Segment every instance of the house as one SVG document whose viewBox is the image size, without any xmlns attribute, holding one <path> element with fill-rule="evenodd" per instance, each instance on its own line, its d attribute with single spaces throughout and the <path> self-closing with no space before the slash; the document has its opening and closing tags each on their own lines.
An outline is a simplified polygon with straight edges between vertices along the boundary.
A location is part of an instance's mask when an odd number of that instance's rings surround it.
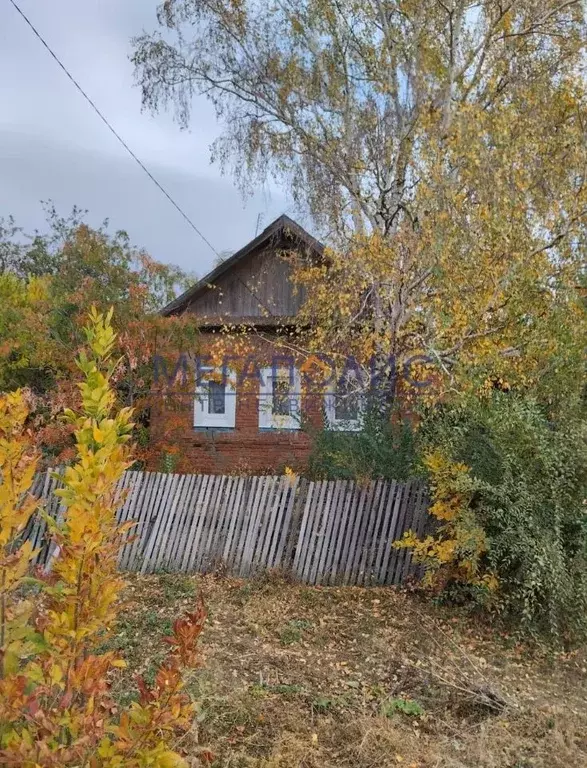
<svg viewBox="0 0 587 768">
<path fill-rule="evenodd" d="M 292 283 L 291 253 L 310 259 L 322 259 L 324 247 L 293 220 L 283 215 L 266 228 L 263 232 L 163 309 L 162 314 L 168 316 L 189 313 L 197 317 L 201 342 L 197 357 L 193 362 L 195 389 L 174 413 L 175 425 L 171 442 L 180 459 L 180 470 L 193 473 L 280 472 L 287 466 L 298 468 L 305 466 L 311 447 L 311 437 L 304 427 L 321 428 L 325 420 L 333 428 L 358 429 L 361 414 L 358 403 L 347 397 L 339 402 L 333 386 L 310 391 L 302 386 L 309 357 L 287 344 L 305 294 Z M 163 406 L 152 415 L 151 432 L 154 440 L 162 439 L 170 414 Z"/>
</svg>

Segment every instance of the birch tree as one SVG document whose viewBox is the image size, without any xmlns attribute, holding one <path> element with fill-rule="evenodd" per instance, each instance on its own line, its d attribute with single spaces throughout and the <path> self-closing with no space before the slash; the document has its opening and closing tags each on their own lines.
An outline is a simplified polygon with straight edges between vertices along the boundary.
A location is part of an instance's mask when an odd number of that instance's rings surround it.
<svg viewBox="0 0 587 768">
<path fill-rule="evenodd" d="M 451 0 L 267 0 L 166 0 L 158 10 L 160 30 L 135 38 L 133 60 L 145 107 L 156 111 L 172 106 L 182 127 L 191 126 L 193 95 L 205 94 L 214 104 L 224 131 L 212 148 L 212 156 L 233 171 L 245 189 L 270 176 L 287 186 L 300 207 L 305 208 L 332 247 L 329 269 L 300 274 L 313 288 L 306 311 L 315 321 L 314 343 L 327 350 L 354 347 L 363 357 L 374 354 L 384 372 L 390 354 L 403 361 L 418 353 L 429 355 L 452 386 L 459 371 L 514 373 L 530 383 L 541 381 L 551 367 L 576 371 L 583 317 L 575 288 L 584 262 L 586 145 L 585 20 L 582 2 L 558 0 L 519 0 L 510 2 Z"/>
</svg>

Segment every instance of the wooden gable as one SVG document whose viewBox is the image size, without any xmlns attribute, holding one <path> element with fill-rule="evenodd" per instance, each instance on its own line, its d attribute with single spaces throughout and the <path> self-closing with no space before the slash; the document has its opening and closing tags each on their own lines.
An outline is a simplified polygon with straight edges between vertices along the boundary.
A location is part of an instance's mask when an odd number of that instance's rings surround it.
<svg viewBox="0 0 587 768">
<path fill-rule="evenodd" d="M 200 293 L 188 304 L 187 311 L 205 319 L 224 317 L 235 318 L 268 319 L 272 317 L 294 317 L 299 310 L 304 297 L 295 288 L 291 280 L 292 263 L 272 245 L 252 254 L 216 280 L 210 288 Z"/>
<path fill-rule="evenodd" d="M 164 315 L 189 313 L 197 316 L 203 326 L 215 326 L 227 323 L 244 323 L 258 325 L 276 325 L 295 318 L 305 298 L 304 291 L 294 285 L 291 278 L 292 273 L 291 252 L 297 252 L 308 258 L 320 258 L 324 247 L 288 217 L 282 216 L 266 229 L 261 235 L 238 252 L 217 266 L 212 272 L 163 310 Z"/>
</svg>

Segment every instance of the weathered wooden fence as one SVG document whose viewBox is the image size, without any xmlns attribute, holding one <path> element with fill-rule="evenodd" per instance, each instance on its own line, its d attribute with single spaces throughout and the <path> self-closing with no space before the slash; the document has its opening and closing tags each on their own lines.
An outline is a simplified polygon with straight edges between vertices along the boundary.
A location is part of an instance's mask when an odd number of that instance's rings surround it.
<svg viewBox="0 0 587 768">
<path fill-rule="evenodd" d="M 391 544 L 410 528 L 420 534 L 424 531 L 428 517 L 425 490 L 420 481 L 413 480 L 404 484 L 380 480 L 361 485 L 350 481 L 312 481 L 273 476 L 236 477 L 201 475 L 183 475 L 128 471 L 123 477 L 119 489 L 126 495 L 118 513 L 119 522 L 134 520 L 136 525 L 123 542 L 119 556 L 120 569 L 145 573 L 163 570 L 190 573 L 222 569 L 231 574 L 246 577 L 266 569 L 279 569 L 306 583 L 359 585 L 398 584 L 415 570 L 408 550 L 394 548 Z M 59 498 L 53 495 L 58 483 L 48 474 L 37 478 L 34 491 L 46 499 L 49 514 L 59 515 Z M 45 523 L 39 518 L 32 521 L 28 532 L 35 547 L 40 547 L 39 562 L 46 562 L 48 549 L 44 541 Z"/>
</svg>

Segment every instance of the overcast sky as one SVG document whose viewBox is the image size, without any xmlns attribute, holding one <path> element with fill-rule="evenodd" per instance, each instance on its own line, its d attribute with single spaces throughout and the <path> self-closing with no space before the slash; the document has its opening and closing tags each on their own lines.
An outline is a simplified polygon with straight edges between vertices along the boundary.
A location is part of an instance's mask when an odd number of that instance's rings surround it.
<svg viewBox="0 0 587 768">
<path fill-rule="evenodd" d="M 215 257 L 129 156 L 96 115 L 7 0 L 0 0 L 0 217 L 12 213 L 24 229 L 43 228 L 44 216 L 40 201 L 51 199 L 63 216 L 76 204 L 90 211 L 89 222 L 97 224 L 108 216 L 113 228 L 127 230 L 133 242 L 161 261 L 177 264 L 202 276 L 213 264 Z M 212 108 L 204 98 L 195 103 L 190 132 L 181 132 L 169 114 L 155 117 L 140 111 L 140 93 L 133 85 L 133 70 L 129 60 L 131 36 L 156 27 L 156 0 L 17 0 L 22 10 L 120 134 L 219 252 L 236 250 L 254 237 L 258 214 L 263 214 L 263 227 L 286 210 L 292 215 L 291 204 L 276 189 L 263 189 L 245 202 L 229 176 L 222 176 L 217 166 L 209 164 L 209 146 L 220 131 Z"/>
</svg>

